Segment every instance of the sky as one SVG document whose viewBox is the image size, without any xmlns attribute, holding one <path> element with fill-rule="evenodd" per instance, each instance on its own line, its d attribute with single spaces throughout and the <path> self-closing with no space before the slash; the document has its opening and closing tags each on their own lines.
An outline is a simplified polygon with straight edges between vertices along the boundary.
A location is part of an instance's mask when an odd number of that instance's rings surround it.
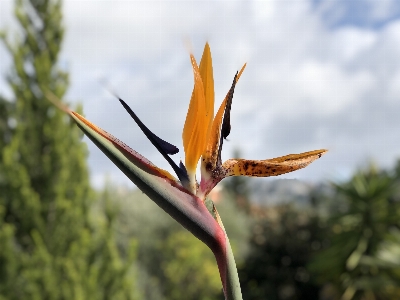
<svg viewBox="0 0 400 300">
<path fill-rule="evenodd" d="M 329 149 L 328 154 L 305 169 L 281 176 L 314 182 L 325 180 L 345 180 L 356 170 L 372 160 L 382 167 L 391 167 L 400 156 L 400 0 L 355 0 L 177 1 L 65 0 L 63 5 L 66 33 L 59 64 L 70 73 L 71 84 L 66 98 L 73 106 L 82 102 L 85 116 L 91 121 L 122 140 L 157 165 L 171 171 L 169 166 L 153 147 L 115 98 L 98 83 L 105 78 L 151 130 L 164 139 L 178 146 L 181 151 L 173 157 L 176 162 L 184 158 L 181 135 L 193 86 L 193 75 L 189 58 L 188 45 L 199 62 L 206 40 L 210 43 L 213 60 L 216 108 L 220 105 L 233 80 L 235 73 L 247 62 L 247 66 L 235 90 L 231 119 L 232 130 L 223 150 L 223 160 L 231 158 L 235 148 L 240 150 L 242 158 L 263 159 L 324 148 Z M 88 148 L 92 183 L 100 188 L 107 177 L 116 184 L 131 185 L 128 179 L 85 137 Z M 12 0 L 0 0 L 0 28 L 16 29 L 12 13 Z M 4 78 L 10 67 L 10 61 L 4 49 L 0 48 L 0 76 Z M 9 95 L 6 84 L 0 79 L 0 94 Z"/>
</svg>

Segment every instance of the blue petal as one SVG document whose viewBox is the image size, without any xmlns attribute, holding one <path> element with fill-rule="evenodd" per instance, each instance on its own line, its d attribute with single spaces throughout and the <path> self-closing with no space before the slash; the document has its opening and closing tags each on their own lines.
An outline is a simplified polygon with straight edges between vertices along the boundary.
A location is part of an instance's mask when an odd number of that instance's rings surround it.
<svg viewBox="0 0 400 300">
<path fill-rule="evenodd" d="M 223 122 L 221 128 L 221 136 L 225 139 L 229 136 L 231 128 L 230 119 L 230 114 L 232 102 L 234 91 L 236 85 L 238 72 L 236 72 L 233 82 L 228 94 L 228 97 L 225 109 L 224 114 Z"/>
<path fill-rule="evenodd" d="M 134 120 L 142 131 L 150 141 L 157 149 L 163 156 L 168 162 L 174 170 L 179 179 L 183 183 L 188 181 L 188 176 L 185 168 L 181 168 L 168 156 L 178 153 L 179 149 L 175 146 L 158 137 L 146 127 L 132 110 L 123 100 L 118 97 L 119 101 Z"/>
<path fill-rule="evenodd" d="M 152 132 L 146 127 L 132 110 L 123 100 L 119 98 L 120 103 L 123 105 L 126 110 L 134 120 L 146 136 L 152 143 L 157 149 L 161 148 L 160 152 L 162 151 L 166 153 L 167 154 L 171 155 L 175 154 L 179 152 L 179 149 L 175 146 L 160 138 Z"/>
<path fill-rule="evenodd" d="M 229 136 L 231 129 L 230 118 L 230 114 L 233 97 L 234 91 L 237 81 L 238 72 L 236 72 L 233 82 L 229 91 L 224 113 L 223 120 L 221 128 L 220 140 L 218 152 L 218 165 L 222 165 L 221 156 L 222 148 L 223 144 L 223 140 L 227 138 Z"/>
</svg>

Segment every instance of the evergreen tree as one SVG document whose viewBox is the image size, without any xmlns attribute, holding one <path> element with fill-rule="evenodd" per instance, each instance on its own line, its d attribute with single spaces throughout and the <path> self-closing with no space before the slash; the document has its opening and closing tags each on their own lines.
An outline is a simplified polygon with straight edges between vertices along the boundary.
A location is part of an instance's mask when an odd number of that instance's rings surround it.
<svg viewBox="0 0 400 300">
<path fill-rule="evenodd" d="M 400 248 L 398 243 L 400 232 L 400 220 L 399 175 L 397 166 L 394 172 L 380 171 L 371 166 L 363 171 L 359 171 L 347 182 L 335 185 L 334 188 L 336 193 L 330 201 L 336 203 L 331 209 L 331 215 L 328 219 L 330 247 L 318 254 L 310 266 L 321 283 L 330 282 L 340 296 L 334 299 L 352 300 L 357 299 L 398 299 L 399 294 L 400 270 L 400 262 L 398 255 Z"/>
<path fill-rule="evenodd" d="M 8 112 L 10 109 L 11 104 L 7 101 L 5 99 L 1 98 L 1 94 L 0 96 L 0 149 L 3 149 L 4 146 L 9 137 L 9 131 L 8 116 Z M 0 177 L 1 175 L 1 169 L 0 171 Z M 0 183 L 1 181 L 1 176 L 0 178 Z"/>
<path fill-rule="evenodd" d="M 299 211 L 291 205 L 284 205 L 275 207 L 265 208 L 265 213 L 269 218 L 260 218 L 254 224 L 250 243 L 251 249 L 244 264 L 239 267 L 239 272 L 244 300 L 261 300 L 265 299 L 278 300 L 299 300 L 318 299 L 320 287 L 313 279 L 307 267 L 314 253 L 324 246 L 323 232 L 318 225 L 320 218 L 312 211 Z"/>
<path fill-rule="evenodd" d="M 7 79 L 14 95 L 10 102 L 0 98 L 0 256 L 0 299 L 132 299 L 134 295 L 130 264 L 134 256 L 125 264 L 117 249 L 112 230 L 113 213 L 99 223 L 97 218 L 91 218 L 93 193 L 90 188 L 86 159 L 87 150 L 82 142 L 80 130 L 62 113 L 46 100 L 45 93 L 50 91 L 62 100 L 68 86 L 68 74 L 57 66 L 64 30 L 62 23 L 61 0 L 16 0 L 15 15 L 20 26 L 19 36 L 10 40 L 5 34 L 3 41 L 11 56 L 13 67 Z"/>
</svg>

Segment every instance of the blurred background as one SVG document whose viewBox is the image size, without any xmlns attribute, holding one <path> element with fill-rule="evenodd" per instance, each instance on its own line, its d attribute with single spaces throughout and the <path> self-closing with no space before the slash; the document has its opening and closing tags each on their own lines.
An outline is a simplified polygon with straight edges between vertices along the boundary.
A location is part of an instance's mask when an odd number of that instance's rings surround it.
<svg viewBox="0 0 400 300">
<path fill-rule="evenodd" d="M 229 178 L 220 183 L 211 196 L 219 209 L 235 253 L 244 299 L 354 299 L 371 300 L 400 298 L 400 151 L 398 140 L 400 129 L 400 2 L 395 0 L 201 1 L 148 1 L 0 0 L 0 7 L 0 252 L 0 299 L 223 299 L 218 271 L 212 253 L 140 192 L 66 117 L 45 99 L 44 92 L 49 90 L 93 122 L 121 139 L 161 168 L 170 169 L 114 98 L 98 82 L 106 80 L 156 134 L 178 146 L 193 85 L 193 79 L 186 41 L 199 61 L 205 41 L 209 41 L 213 57 L 216 101 L 218 107 L 229 88 L 235 73 L 247 61 L 247 67 L 235 91 L 232 110 L 232 132 L 224 146 L 223 159 L 232 158 L 262 159 L 323 148 L 331 150 L 328 154 L 307 168 L 279 178 Z M 175 161 L 185 157 L 182 148 Z"/>
</svg>

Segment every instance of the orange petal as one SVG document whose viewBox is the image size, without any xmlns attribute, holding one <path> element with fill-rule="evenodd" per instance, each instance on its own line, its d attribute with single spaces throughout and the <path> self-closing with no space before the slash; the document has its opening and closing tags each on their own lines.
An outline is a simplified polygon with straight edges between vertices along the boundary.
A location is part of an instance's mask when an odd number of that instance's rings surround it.
<svg viewBox="0 0 400 300">
<path fill-rule="evenodd" d="M 212 123 L 214 115 L 214 84 L 213 73 L 212 60 L 210 48 L 208 43 L 206 43 L 200 63 L 199 69 L 201 77 L 203 84 L 205 98 L 206 118 L 205 123 L 208 129 L 207 136 L 211 128 Z"/>
<path fill-rule="evenodd" d="M 205 103 L 204 88 L 198 66 L 193 55 L 190 55 L 194 74 L 194 87 L 186 118 L 182 136 L 185 153 L 185 165 L 190 177 L 194 178 L 194 176 L 196 169 L 197 163 L 205 147 L 208 128 L 207 127 L 207 112 Z"/>
<path fill-rule="evenodd" d="M 202 155 L 203 165 L 207 171 L 214 169 L 216 166 L 218 158 L 219 147 L 221 131 L 221 127 L 223 119 L 225 109 L 227 104 L 227 100 L 229 95 L 229 90 L 222 102 L 214 119 L 212 125 L 206 148 Z M 246 64 L 244 64 L 237 76 L 236 81 L 237 83 L 246 66 Z"/>
<path fill-rule="evenodd" d="M 223 163 L 223 167 L 226 172 L 226 176 L 244 176 L 263 177 L 276 176 L 294 171 L 305 167 L 315 160 L 319 158 L 327 152 L 327 150 L 324 149 L 320 150 L 316 150 L 299 154 L 291 154 L 277 158 L 262 160 L 230 159 Z"/>
</svg>

